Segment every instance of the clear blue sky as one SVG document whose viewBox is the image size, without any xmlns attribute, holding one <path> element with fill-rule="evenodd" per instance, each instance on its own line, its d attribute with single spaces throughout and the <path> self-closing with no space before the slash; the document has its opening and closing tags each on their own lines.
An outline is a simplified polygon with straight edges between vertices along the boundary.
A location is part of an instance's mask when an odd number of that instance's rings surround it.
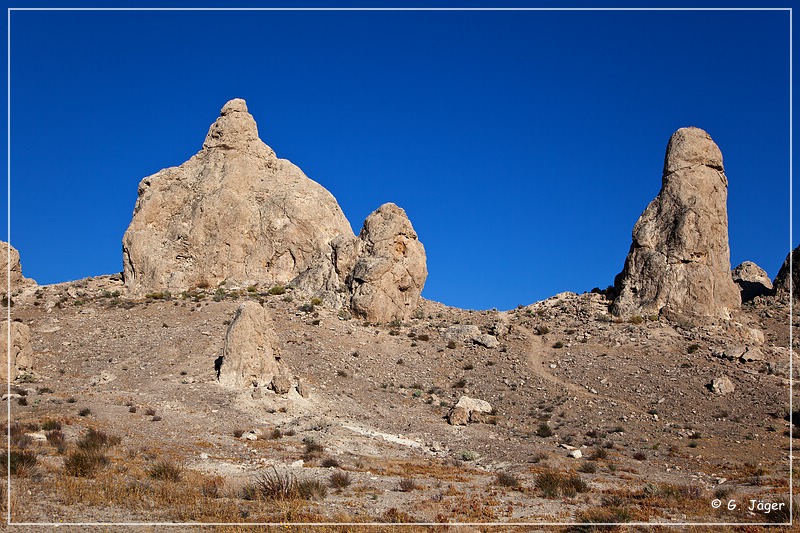
<svg viewBox="0 0 800 533">
<path fill-rule="evenodd" d="M 131 218 L 139 180 L 163 168 L 180 164 L 196 153 L 222 105 L 234 96 L 246 99 L 265 142 L 334 194 L 357 233 L 366 215 L 386 201 L 404 207 L 427 250 L 429 275 L 423 296 L 463 308 L 513 308 L 568 290 L 579 292 L 609 285 L 623 265 L 636 219 L 659 191 L 665 146 L 675 129 L 692 125 L 707 130 L 721 148 L 730 185 L 728 207 L 732 265 L 752 259 L 774 276 L 789 249 L 789 15 L 787 11 L 279 12 L 163 12 L 13 11 L 11 15 L 11 242 L 21 251 L 24 273 L 44 284 L 122 271 L 121 238 Z M 4 218 L 0 234 L 8 235 Z"/>
</svg>

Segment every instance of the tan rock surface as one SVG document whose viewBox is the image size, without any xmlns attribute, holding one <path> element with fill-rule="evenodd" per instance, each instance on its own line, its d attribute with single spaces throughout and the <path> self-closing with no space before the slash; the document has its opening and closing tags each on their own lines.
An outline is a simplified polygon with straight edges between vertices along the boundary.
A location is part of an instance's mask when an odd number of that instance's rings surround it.
<svg viewBox="0 0 800 533">
<path fill-rule="evenodd" d="M 34 358 L 30 338 L 30 329 L 27 325 L 13 320 L 10 324 L 10 337 L 9 334 L 9 322 L 4 319 L 0 328 L 0 351 L 3 355 L 2 364 L 0 364 L 0 382 L 8 381 L 8 368 L 6 356 L 9 358 L 11 373 L 11 380 L 16 379 L 21 373 L 32 371 L 34 364 Z M 10 351 L 9 348 L 9 337 L 10 339 Z"/>
<path fill-rule="evenodd" d="M 7 295 L 9 279 L 11 286 L 11 292 L 13 292 L 27 286 L 36 285 L 36 281 L 23 277 L 22 272 L 19 252 L 12 246 L 6 242 L 0 241 L 0 248 L 2 248 L 2 256 L 4 260 L 0 264 L 0 291 L 3 295 Z"/>
<path fill-rule="evenodd" d="M 278 346 L 278 339 L 273 326 L 272 318 L 267 310 L 256 302 L 248 301 L 240 305 L 226 333 L 222 362 L 219 373 L 219 381 L 221 385 L 233 388 L 266 387 L 273 385 L 273 379 L 283 374 L 284 367 L 280 362 L 280 352 Z"/>
<path fill-rule="evenodd" d="M 765 296 L 772 293 L 773 285 L 767 273 L 756 264 L 750 261 L 745 261 L 732 270 L 732 278 L 736 284 L 740 287 L 741 293 L 742 301 L 749 301 L 758 296 Z"/>
<path fill-rule="evenodd" d="M 786 300 L 789 298 L 790 284 L 790 279 L 792 284 L 792 294 L 794 299 L 800 298 L 800 290 L 797 288 L 800 287 L 800 245 L 788 254 L 781 267 L 774 281 L 774 289 L 777 296 L 782 299 Z M 792 271 L 790 276 L 790 262 Z"/>
<path fill-rule="evenodd" d="M 235 99 L 227 103 L 210 129 L 200 152 L 181 165 L 163 170 L 141 181 L 132 221 L 123 238 L 123 256 L 125 284 L 134 294 L 162 290 L 179 291 L 208 284 L 215 287 L 224 280 L 230 285 L 287 283 L 316 263 L 331 260 L 331 240 L 341 235 L 353 237 L 352 230 L 334 197 L 320 185 L 306 177 L 300 169 L 287 160 L 277 158 L 273 150 L 259 139 L 257 127 L 243 100 Z"/>
<path fill-rule="evenodd" d="M 615 280 L 616 297 L 612 310 L 616 316 L 649 316 L 659 314 L 675 320 L 705 320 L 711 318 L 730 318 L 730 311 L 740 306 L 739 290 L 731 278 L 726 201 L 728 182 L 723 169 L 721 152 L 708 134 L 699 128 L 681 128 L 671 138 L 667 148 L 661 191 L 642 214 L 633 229 L 633 242 L 623 270 Z"/>
<path fill-rule="evenodd" d="M 417 306 L 427 275 L 425 251 L 404 210 L 392 203 L 386 203 L 367 217 L 359 236 L 361 253 L 354 266 L 350 282 L 352 296 L 351 308 L 355 315 L 372 322 L 387 322 L 395 320 L 404 320 L 410 317 Z"/>
</svg>

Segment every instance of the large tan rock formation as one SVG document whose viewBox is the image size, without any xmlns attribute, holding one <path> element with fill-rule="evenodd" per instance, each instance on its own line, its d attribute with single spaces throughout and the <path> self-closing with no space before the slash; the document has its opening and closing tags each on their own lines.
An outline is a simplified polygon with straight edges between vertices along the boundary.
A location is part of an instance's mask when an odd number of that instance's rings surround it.
<svg viewBox="0 0 800 533">
<path fill-rule="evenodd" d="M 125 285 L 135 294 L 158 290 L 179 291 L 206 284 L 214 286 L 225 280 L 230 285 L 286 283 L 316 264 L 329 261 L 332 254 L 331 241 L 341 235 L 353 237 L 352 230 L 334 197 L 320 185 L 306 177 L 300 169 L 288 161 L 277 157 L 272 149 L 259 139 L 256 123 L 243 100 L 235 99 L 225 104 L 217 121 L 211 126 L 201 150 L 181 166 L 165 169 L 141 181 L 132 221 L 123 238 L 123 262 Z M 333 285 L 343 284 L 343 278 L 325 281 Z"/>
<path fill-rule="evenodd" d="M 392 203 L 383 205 L 366 218 L 357 243 L 341 242 L 339 250 L 346 250 L 340 259 L 344 265 L 349 264 L 355 251 L 359 251 L 349 281 L 350 290 L 352 295 L 351 308 L 354 314 L 371 322 L 386 322 L 408 319 L 417 307 L 421 291 L 427 277 L 426 257 L 425 251 L 404 210 Z"/>
<path fill-rule="evenodd" d="M 729 319 L 731 310 L 741 306 L 740 293 L 731 276 L 726 202 L 728 182 L 724 170 L 721 152 L 708 134 L 700 128 L 680 128 L 672 136 L 667 147 L 661 191 L 645 210 L 633 228 L 633 241 L 622 272 L 615 279 L 616 297 L 611 311 L 618 316 L 649 316 L 661 313 L 669 319 L 700 321 L 716 318 Z"/>
<path fill-rule="evenodd" d="M 3 259 L 0 263 L 0 292 L 3 296 L 7 296 L 8 292 L 9 280 L 12 293 L 24 287 L 36 285 L 34 280 L 26 278 L 22 275 L 22 271 L 19 252 L 12 246 L 6 242 L 0 241 L 0 253 Z"/>
<path fill-rule="evenodd" d="M 739 286 L 741 293 L 741 298 L 743 302 L 748 302 L 759 296 L 763 296 L 770 295 L 773 291 L 773 285 L 767 273 L 755 263 L 750 261 L 745 261 L 732 270 L 732 280 Z"/>
<path fill-rule="evenodd" d="M 3 320 L 0 329 L 0 353 L 2 353 L 2 357 L 0 365 L 0 382 L 6 382 L 9 380 L 8 371 L 8 363 L 10 363 L 10 380 L 13 381 L 22 374 L 33 369 L 34 361 L 34 357 L 30 342 L 30 329 L 26 324 L 15 321 L 10 322 Z M 9 325 L 10 327 L 10 336 L 9 335 Z M 8 341 L 10 337 L 10 345 Z"/>
<path fill-rule="evenodd" d="M 280 351 L 271 315 L 264 307 L 254 301 L 246 301 L 239 306 L 226 334 L 223 356 L 219 372 L 219 381 L 221 385 L 232 388 L 264 387 L 272 388 L 288 374 L 288 369 L 280 360 Z"/>
</svg>

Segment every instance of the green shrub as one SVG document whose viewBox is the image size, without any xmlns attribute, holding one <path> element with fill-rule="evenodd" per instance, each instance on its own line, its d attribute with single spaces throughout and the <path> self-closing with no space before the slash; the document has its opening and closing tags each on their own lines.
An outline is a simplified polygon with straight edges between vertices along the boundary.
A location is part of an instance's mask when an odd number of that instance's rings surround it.
<svg viewBox="0 0 800 533">
<path fill-rule="evenodd" d="M 282 285 L 276 285 L 269 289 L 268 292 L 271 295 L 282 295 L 286 292 L 286 288 Z"/>
</svg>

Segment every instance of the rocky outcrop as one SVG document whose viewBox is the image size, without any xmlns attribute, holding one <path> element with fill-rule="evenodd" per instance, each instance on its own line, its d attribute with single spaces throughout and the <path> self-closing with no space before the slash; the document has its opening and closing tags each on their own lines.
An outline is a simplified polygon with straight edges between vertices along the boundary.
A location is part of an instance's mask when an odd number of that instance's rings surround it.
<svg viewBox="0 0 800 533">
<path fill-rule="evenodd" d="M 742 301 L 747 302 L 752 300 L 758 296 L 764 296 L 772 294 L 773 285 L 767 273 L 756 264 L 749 261 L 745 261 L 732 270 L 732 279 L 740 288 Z"/>
<path fill-rule="evenodd" d="M 12 246 L 6 242 L 0 241 L 0 245 L 2 256 L 5 260 L 0 263 L 0 292 L 3 296 L 7 296 L 8 292 L 9 282 L 10 280 L 10 288 L 12 293 L 22 288 L 29 286 L 35 286 L 36 282 L 32 279 L 26 278 L 22 275 L 20 256 L 17 250 Z"/>
<path fill-rule="evenodd" d="M 671 320 L 702 321 L 715 318 L 729 319 L 731 310 L 740 306 L 740 293 L 731 276 L 726 202 L 728 182 L 724 172 L 721 152 L 708 134 L 699 128 L 682 128 L 672 135 L 667 147 L 661 191 L 645 210 L 633 228 L 633 241 L 622 272 L 615 279 L 615 300 L 611 309 L 615 315 L 624 317 L 662 315 Z"/>
<path fill-rule="evenodd" d="M 447 418 L 450 425 L 466 425 L 471 422 L 483 422 L 486 415 L 490 415 L 493 409 L 489 403 L 484 400 L 471 398 L 466 396 L 461 396 L 458 402 L 450 411 Z"/>
<path fill-rule="evenodd" d="M 788 254 L 779 271 L 775 279 L 773 284 L 776 296 L 784 300 L 788 300 L 790 291 L 790 279 L 792 286 L 792 296 L 795 300 L 800 299 L 800 246 Z M 791 265 L 791 274 L 790 271 L 790 263 Z"/>
<path fill-rule="evenodd" d="M 356 255 L 348 282 L 351 295 L 351 309 L 354 314 L 371 322 L 379 323 L 409 319 L 419 303 L 419 298 L 427 276 L 426 257 L 424 248 L 403 209 L 391 203 L 383 205 L 366 218 L 357 243 L 341 240 L 338 245 L 337 258 L 345 269 Z"/>
<path fill-rule="evenodd" d="M 123 238 L 123 264 L 125 285 L 135 294 L 158 290 L 181 291 L 200 285 L 216 286 L 224 280 L 230 286 L 285 284 L 312 269 L 307 275 L 317 287 L 342 288 L 345 276 L 331 267 L 334 251 L 331 243 L 339 236 L 355 238 L 351 228 L 334 197 L 320 185 L 306 177 L 300 169 L 287 160 L 278 158 L 272 149 L 260 140 L 255 120 L 249 113 L 244 100 L 235 99 L 225 104 L 217 121 L 211 126 L 201 150 L 181 166 L 164 169 L 140 182 L 132 221 Z"/>
<path fill-rule="evenodd" d="M 287 393 L 291 385 L 291 378 L 285 364 L 281 363 L 277 336 L 274 329 L 271 315 L 265 308 L 253 301 L 247 301 L 239 306 L 226 334 L 223 356 L 219 370 L 219 383 L 224 386 L 239 389 L 251 387 L 259 388 L 263 387 L 272 389 L 279 393 Z"/>
<path fill-rule="evenodd" d="M 34 357 L 30 342 L 30 329 L 26 324 L 15 321 L 9 322 L 4 320 L 0 329 L 0 352 L 5 357 L 8 353 L 11 374 L 10 379 L 13 381 L 23 374 L 33 370 L 34 362 Z M 9 380 L 8 371 L 8 366 L 4 361 L 0 366 L 0 382 L 6 382 Z M 9 347 L 9 338 L 10 340 L 10 350 Z"/>
</svg>

